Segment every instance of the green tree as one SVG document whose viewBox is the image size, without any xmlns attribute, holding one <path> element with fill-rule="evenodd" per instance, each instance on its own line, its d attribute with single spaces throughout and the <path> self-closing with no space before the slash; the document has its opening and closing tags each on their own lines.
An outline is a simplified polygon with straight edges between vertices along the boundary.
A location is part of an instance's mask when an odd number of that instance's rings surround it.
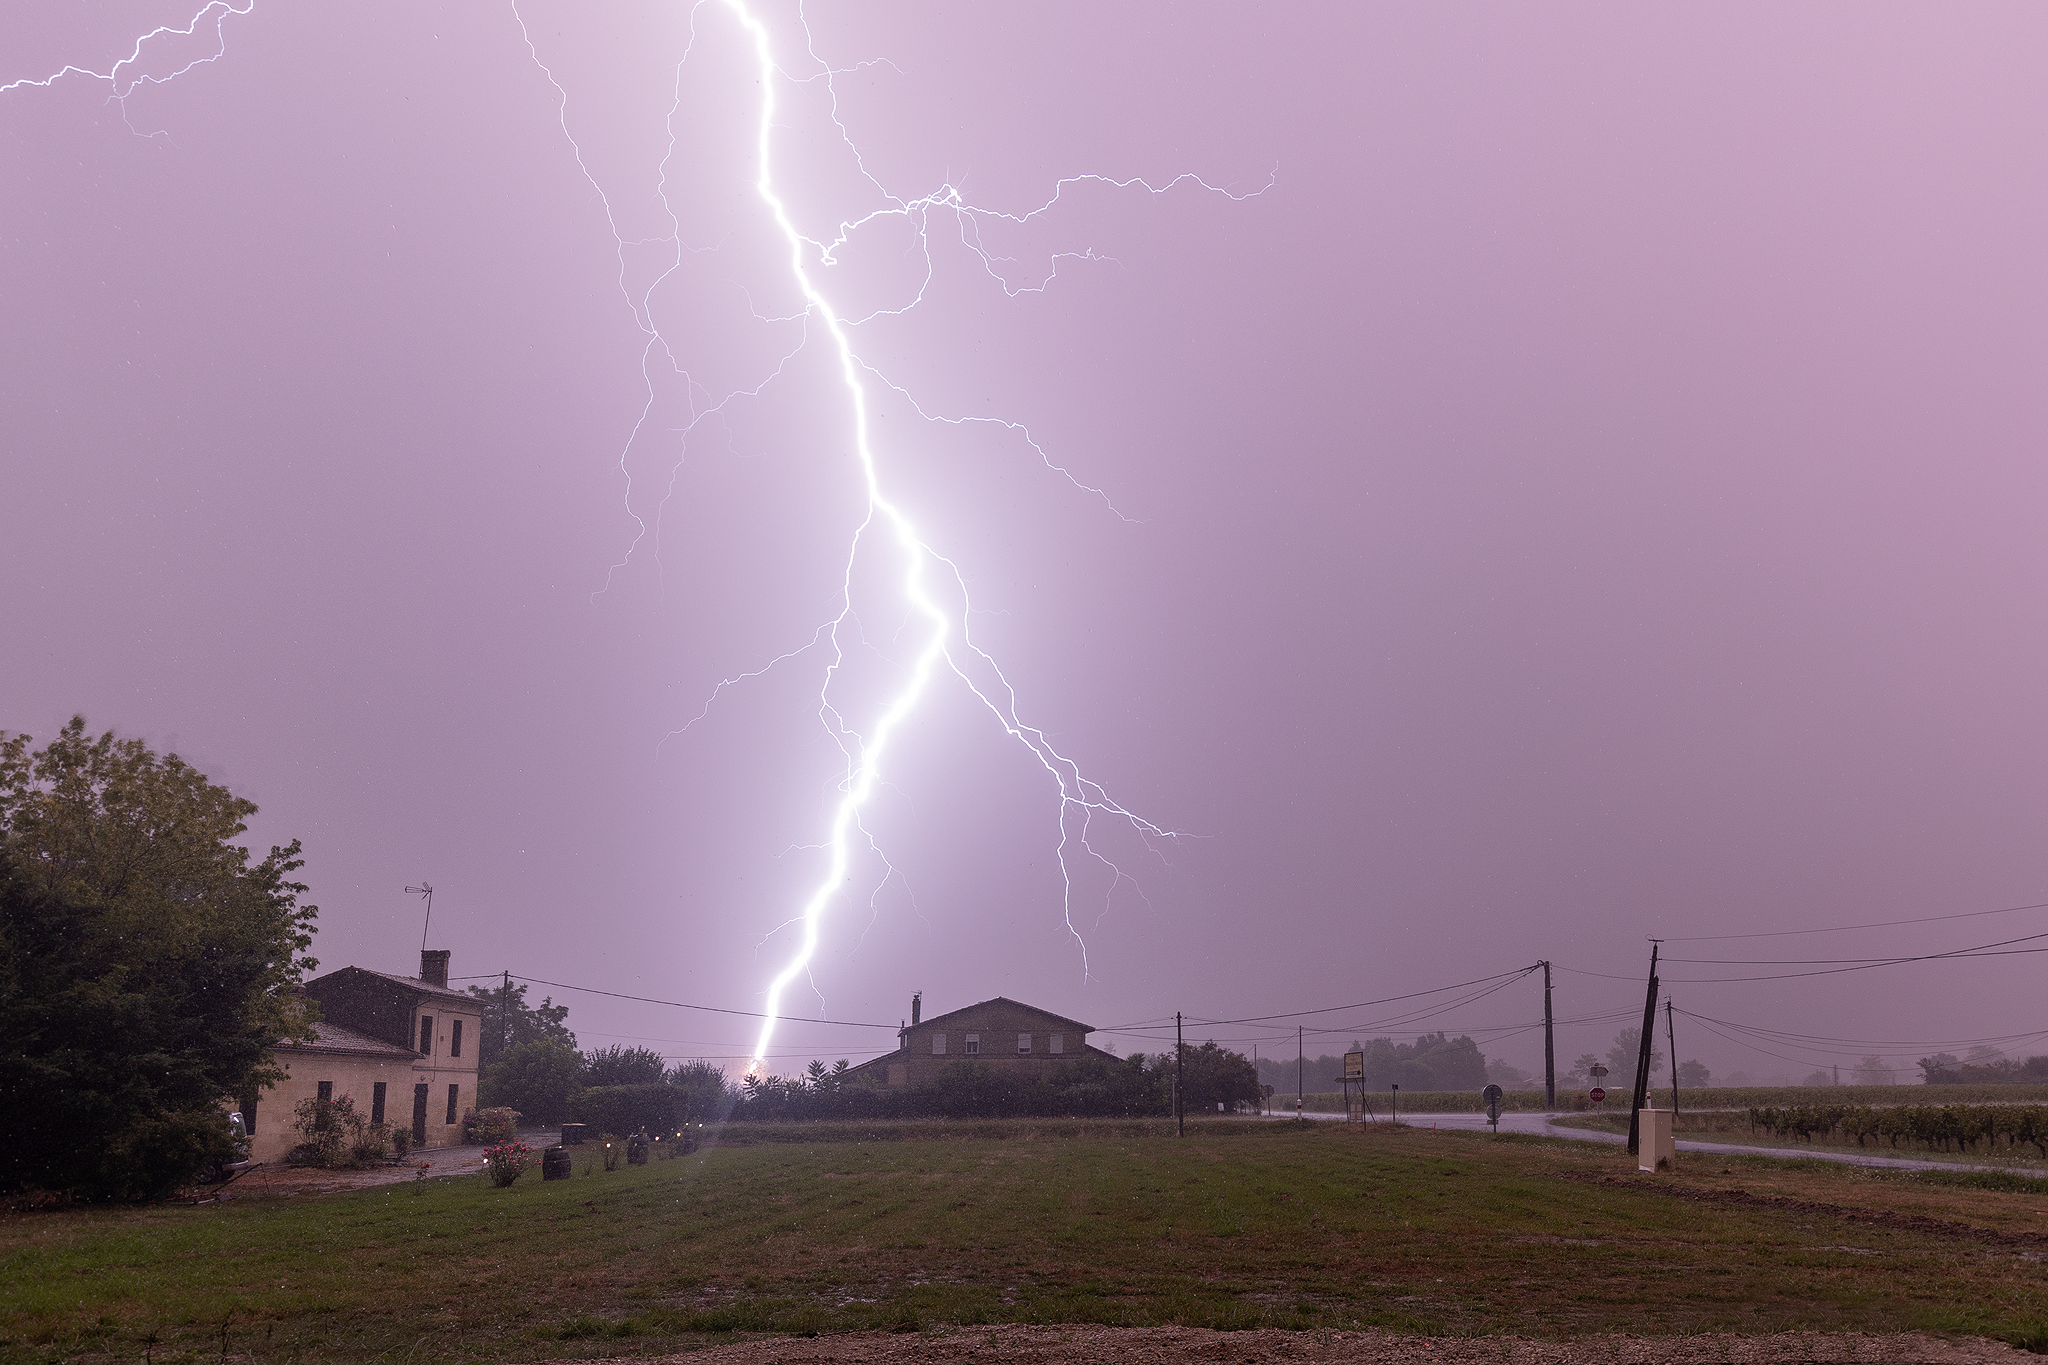
<svg viewBox="0 0 2048 1365">
<path fill-rule="evenodd" d="M 545 1039 L 558 1042 L 572 1049 L 576 1047 L 576 1036 L 565 1024 L 569 1006 L 554 1004 L 551 997 L 546 997 L 539 1007 L 526 1004 L 527 983 L 514 983 L 508 990 L 503 986 L 470 985 L 467 992 L 481 1003 L 483 1014 L 479 1029 L 479 1066 L 487 1069 L 507 1048 Z"/>
<path fill-rule="evenodd" d="M 568 1112 L 571 1094 L 581 1087 L 582 1057 L 573 1049 L 554 1039 L 544 1038 L 516 1046 L 504 1054 L 483 1073 L 480 1083 L 480 1104 L 484 1107 L 508 1107 L 518 1111 L 529 1124 L 550 1125 L 561 1121 Z"/>
<path fill-rule="evenodd" d="M 1619 1031 L 1606 1056 L 1612 1072 L 1605 1082 L 1608 1089 L 1632 1091 L 1635 1083 L 1641 1039 L 1641 1029 L 1636 1026 Z M 1664 1053 L 1653 1048 L 1649 1070 L 1649 1074 L 1653 1079 L 1663 1071 L 1665 1063 Z"/>
<path fill-rule="evenodd" d="M 666 1061 L 660 1053 L 649 1048 L 615 1045 L 582 1054 L 582 1085 L 602 1087 L 659 1084 L 665 1079 Z"/>
<path fill-rule="evenodd" d="M 1228 1113 L 1243 1107 L 1256 1108 L 1261 1096 L 1258 1074 L 1247 1057 L 1208 1041 L 1200 1047 L 1182 1046 L 1180 1082 L 1184 1089 L 1183 1112 L 1214 1111 L 1220 1103 Z"/>
<path fill-rule="evenodd" d="M 147 1199 L 187 1182 L 227 1153 L 222 1102 L 282 1078 L 271 1049 L 282 1038 L 310 1039 L 312 1013 L 294 990 L 308 968 L 316 908 L 297 899 L 308 889 L 289 877 L 302 865 L 296 840 L 258 860 L 236 842 L 256 808 L 172 755 L 159 756 L 139 740 L 86 736 L 83 718 L 74 718 L 46 748 L 31 752 L 26 734 L 0 737 L 0 1034 L 9 1044 L 1 1058 L 0 1177 L 9 1189 L 42 1188 L 88 1199 Z"/>
</svg>

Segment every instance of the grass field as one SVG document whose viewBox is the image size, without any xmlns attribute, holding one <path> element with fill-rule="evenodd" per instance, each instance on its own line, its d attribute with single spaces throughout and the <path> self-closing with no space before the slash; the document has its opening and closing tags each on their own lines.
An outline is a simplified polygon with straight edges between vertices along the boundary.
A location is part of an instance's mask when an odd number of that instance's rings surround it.
<svg viewBox="0 0 2048 1365">
<path fill-rule="evenodd" d="M 802 1332 L 1018 1321 L 1310 1328 L 1372 1325 L 1433 1335 L 1760 1332 L 1795 1328 L 1972 1332 L 2048 1347 L 2048 1183 L 2003 1175 L 1902 1176 L 1746 1158 L 1684 1164 L 1678 1177 L 1637 1177 L 1619 1152 L 1561 1140 L 1310 1123 L 1200 1122 L 1177 1140 L 1166 1123 L 1013 1123 L 733 1127 L 719 1146 L 683 1159 L 542 1183 L 531 1173 L 507 1190 L 474 1176 L 330 1196 L 7 1216 L 0 1227 L 0 1353 L 11 1359 L 500 1360 L 651 1354 L 742 1331 Z"/>
</svg>

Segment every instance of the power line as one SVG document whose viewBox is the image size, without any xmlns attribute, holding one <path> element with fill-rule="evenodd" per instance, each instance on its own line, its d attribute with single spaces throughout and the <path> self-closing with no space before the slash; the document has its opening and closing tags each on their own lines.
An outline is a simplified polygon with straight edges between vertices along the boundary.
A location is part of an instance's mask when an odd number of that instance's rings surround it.
<svg viewBox="0 0 2048 1365">
<path fill-rule="evenodd" d="M 640 996 L 573 985 L 512 973 L 514 978 L 528 983 L 546 985 L 562 989 L 626 1000 L 755 1019 L 776 1018 L 785 1023 L 805 1023 L 896 1030 L 900 1025 L 873 1022 L 806 1019 L 794 1016 L 771 1016 L 762 1013 Z M 457 980 L 485 979 L 470 977 L 450 978 Z M 499 976 L 503 973 L 494 973 L 490 976 Z"/>
<path fill-rule="evenodd" d="M 1718 941 L 1842 932 L 1866 929 L 1948 921 L 2048 908 L 2048 902 L 1997 909 L 1814 929 L 1771 931 L 1754 933 L 1701 936 L 1675 936 L 1667 938 L 1668 942 Z"/>
<path fill-rule="evenodd" d="M 1443 993 L 1506 978 L 1525 977 L 1538 969 L 1537 965 L 1526 968 L 1492 975 L 1435 989 L 1338 1006 L 1261 1016 L 1232 1019 L 1217 1019 L 1198 1021 L 1210 1025 L 1229 1025 L 1267 1022 L 1273 1020 L 1298 1018 L 1362 1008 Z"/>
</svg>

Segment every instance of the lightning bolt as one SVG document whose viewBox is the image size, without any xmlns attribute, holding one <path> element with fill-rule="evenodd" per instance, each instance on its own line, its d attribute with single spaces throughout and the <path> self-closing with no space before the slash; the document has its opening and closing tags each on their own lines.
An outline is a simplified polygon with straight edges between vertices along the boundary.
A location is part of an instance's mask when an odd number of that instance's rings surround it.
<svg viewBox="0 0 2048 1365">
<path fill-rule="evenodd" d="M 820 696 L 820 711 L 847 761 L 826 841 L 827 868 L 792 921 L 800 934 L 796 950 L 767 986 L 764 1018 L 747 1071 L 755 1075 L 767 1055 L 787 990 L 808 972 L 819 945 L 820 925 L 850 879 L 852 841 L 865 831 L 859 819 L 875 791 L 889 747 L 943 668 L 965 685 L 1006 733 L 1032 754 L 1057 789 L 1057 855 L 1062 877 L 1065 923 L 1086 965 L 1086 943 L 1073 919 L 1072 845 L 1110 867 L 1114 889 L 1127 875 L 1089 843 L 1091 823 L 1110 816 L 1149 840 L 1182 837 L 1127 809 L 1087 776 L 1038 729 L 1019 719 L 1016 693 L 994 658 L 974 643 L 968 628 L 968 587 L 957 563 L 936 551 L 884 489 L 870 430 L 868 378 L 873 372 L 856 355 L 845 319 L 820 286 L 817 275 L 862 226 L 884 216 L 919 214 L 922 238 L 932 209 L 950 209 L 961 226 L 961 237 L 1008 296 L 1049 287 L 1058 265 L 1036 286 L 1016 286 L 1006 279 L 978 238 L 979 215 L 951 184 L 920 200 L 901 202 L 841 226 L 834 241 L 818 243 L 798 230 L 777 187 L 772 135 L 777 109 L 776 78 L 781 73 L 767 28 L 743 0 L 718 0 L 751 39 L 761 92 L 755 152 L 759 169 L 754 188 L 787 246 L 790 276 L 833 349 L 850 416 L 854 450 L 866 491 L 866 514 L 853 534 L 842 580 L 839 612 L 826 629 L 833 655 Z M 848 729 L 831 701 L 830 686 L 846 655 L 840 634 L 853 614 L 853 582 L 857 564 L 870 538 L 890 541 L 903 560 L 899 591 L 922 635 L 907 676 L 864 734 Z M 990 215 L 1019 225 L 1051 211 L 1069 185 L 1090 181 L 1162 192 L 1195 177 L 1183 176 L 1158 189 L 1138 180 L 1079 175 L 1059 181 L 1052 200 L 1024 215 Z M 956 618 L 934 594 L 935 577 L 961 605 Z M 1023 436 L 1046 463 L 1081 488 L 1088 487 L 1057 466 L 1026 430 Z M 835 91 L 833 121 L 851 148 L 853 144 L 838 116 Z M 924 283 L 916 296 L 900 313 L 923 301 Z M 925 420 L 938 420 L 913 402 L 912 406 Z"/>
<path fill-rule="evenodd" d="M 168 135 L 161 130 L 144 135 L 128 121 L 127 101 L 142 84 L 167 84 L 197 67 L 215 62 L 226 53 L 225 23 L 230 16 L 246 16 L 253 11 L 255 0 L 237 6 L 228 0 L 208 0 L 185 26 L 160 25 L 137 37 L 128 55 L 114 62 L 104 72 L 69 64 L 41 78 L 21 78 L 0 86 L 0 96 L 23 87 L 48 89 L 61 80 L 75 75 L 107 84 L 111 100 L 122 107 L 123 118 L 133 133 L 151 138 Z M 145 49 L 160 40 L 194 36 L 210 18 L 214 24 L 215 49 L 209 54 L 194 58 L 166 74 L 154 75 L 138 73 Z"/>
</svg>

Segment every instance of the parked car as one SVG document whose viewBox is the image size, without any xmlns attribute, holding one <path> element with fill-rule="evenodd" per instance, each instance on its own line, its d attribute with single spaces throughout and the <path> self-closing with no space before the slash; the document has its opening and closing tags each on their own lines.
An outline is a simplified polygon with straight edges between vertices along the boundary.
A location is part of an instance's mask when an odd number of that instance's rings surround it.
<svg viewBox="0 0 2048 1365">
<path fill-rule="evenodd" d="M 238 1111 L 228 1111 L 225 1116 L 236 1155 L 234 1160 L 224 1160 L 217 1163 L 211 1173 L 212 1181 L 217 1184 L 229 1180 L 250 1166 L 250 1139 L 243 1115 Z"/>
</svg>

